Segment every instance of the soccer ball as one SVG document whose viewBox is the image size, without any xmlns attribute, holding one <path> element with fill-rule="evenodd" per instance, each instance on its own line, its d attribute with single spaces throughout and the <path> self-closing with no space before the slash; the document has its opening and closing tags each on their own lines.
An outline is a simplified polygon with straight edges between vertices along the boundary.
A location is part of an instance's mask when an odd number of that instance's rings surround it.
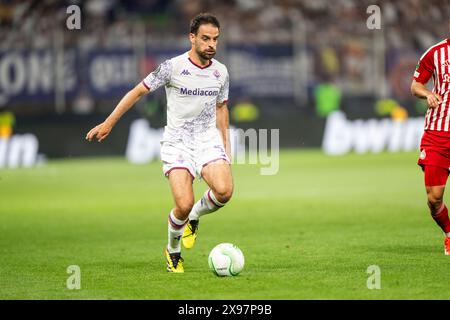
<svg viewBox="0 0 450 320">
<path fill-rule="evenodd" d="M 218 276 L 235 276 L 239 274 L 243 269 L 244 265 L 244 256 L 241 250 L 236 246 L 230 243 L 221 243 L 212 249 L 209 255 L 208 260 L 209 266 L 212 271 Z"/>
</svg>

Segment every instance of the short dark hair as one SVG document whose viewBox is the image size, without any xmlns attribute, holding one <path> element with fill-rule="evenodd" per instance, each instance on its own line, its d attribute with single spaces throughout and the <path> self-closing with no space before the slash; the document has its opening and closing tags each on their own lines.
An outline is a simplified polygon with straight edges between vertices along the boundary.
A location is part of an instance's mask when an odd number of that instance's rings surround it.
<svg viewBox="0 0 450 320">
<path fill-rule="evenodd" d="M 200 13 L 195 17 L 191 20 L 190 27 L 190 33 L 197 34 L 198 32 L 199 27 L 204 24 L 211 24 L 215 26 L 219 29 L 220 29 L 220 24 L 217 18 L 213 15 L 209 13 Z"/>
</svg>

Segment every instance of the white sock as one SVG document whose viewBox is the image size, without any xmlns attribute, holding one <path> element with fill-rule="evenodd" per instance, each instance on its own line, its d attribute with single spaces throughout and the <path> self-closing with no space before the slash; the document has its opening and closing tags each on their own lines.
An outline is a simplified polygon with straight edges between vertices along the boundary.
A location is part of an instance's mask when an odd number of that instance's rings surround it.
<svg viewBox="0 0 450 320">
<path fill-rule="evenodd" d="M 208 189 L 204 194 L 200 200 L 195 203 L 189 215 L 189 220 L 199 220 L 200 217 L 206 214 L 212 213 L 212 212 L 216 211 L 225 205 L 217 200 L 214 194 L 211 190 L 212 189 Z"/>
<path fill-rule="evenodd" d="M 181 252 L 181 247 L 180 242 L 184 229 L 187 219 L 185 220 L 181 220 L 175 217 L 172 210 L 169 215 L 168 222 L 168 249 L 169 253 L 180 252 Z"/>
</svg>

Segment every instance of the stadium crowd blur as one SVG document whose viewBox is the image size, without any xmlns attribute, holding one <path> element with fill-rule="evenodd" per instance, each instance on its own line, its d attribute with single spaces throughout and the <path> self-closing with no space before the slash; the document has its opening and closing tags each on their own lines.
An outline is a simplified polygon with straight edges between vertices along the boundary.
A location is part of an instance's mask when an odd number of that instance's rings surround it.
<svg viewBox="0 0 450 320">
<path fill-rule="evenodd" d="M 315 52 L 314 69 L 310 72 L 314 83 L 348 80 L 350 90 L 354 84 L 353 93 L 361 89 L 360 71 L 370 77 L 371 69 L 367 68 L 373 55 L 367 46 L 375 31 L 366 27 L 367 7 L 374 2 L 382 8 L 382 28 L 389 31 L 384 32 L 384 46 L 385 50 L 406 51 L 419 53 L 449 34 L 448 18 L 450 14 L 449 2 L 445 0 L 382 0 L 378 1 L 338 0 L 190 0 L 102 0 L 68 1 L 46 0 L 39 1 L 3 0 L 0 4 L 0 52 L 21 49 L 34 50 L 54 47 L 53 31 L 64 26 L 67 18 L 66 8 L 72 4 L 80 5 L 82 12 L 82 31 L 66 32 L 64 38 L 65 47 L 86 50 L 102 48 L 125 48 L 133 46 L 133 34 L 139 27 L 147 46 L 157 47 L 175 43 L 188 44 L 186 36 L 190 19 L 199 12 L 209 11 L 217 15 L 223 27 L 223 40 L 227 45 L 235 44 L 280 46 L 293 43 L 299 25 L 305 30 L 305 44 Z"/>
<path fill-rule="evenodd" d="M 69 1 L 46 0 L 40 1 L 5 0 L 0 3 L 0 48 L 9 50 L 13 48 L 40 48 L 51 46 L 51 32 L 65 23 L 66 15 L 65 9 L 72 4 L 78 4 L 86 14 L 83 18 L 83 28 L 86 32 L 81 34 L 71 33 L 67 41 L 72 45 L 87 46 L 130 46 L 132 26 L 144 23 L 148 44 L 185 38 L 189 21 L 198 12 L 207 11 L 215 13 L 219 17 L 226 32 L 228 41 L 239 43 L 261 43 L 268 44 L 292 42 L 292 24 L 303 18 L 312 40 L 317 39 L 329 44 L 342 37 L 368 34 L 370 30 L 363 27 L 367 18 L 366 8 L 375 1 L 341 0 L 332 1 L 324 0 L 188 0 L 169 1 L 161 0 L 103 0 Z M 448 26 L 445 22 L 450 15 L 449 2 L 440 0 L 406 0 L 402 1 L 387 0 L 375 2 L 383 9 L 383 27 L 389 27 L 388 47 L 425 49 L 448 32 Z"/>
</svg>

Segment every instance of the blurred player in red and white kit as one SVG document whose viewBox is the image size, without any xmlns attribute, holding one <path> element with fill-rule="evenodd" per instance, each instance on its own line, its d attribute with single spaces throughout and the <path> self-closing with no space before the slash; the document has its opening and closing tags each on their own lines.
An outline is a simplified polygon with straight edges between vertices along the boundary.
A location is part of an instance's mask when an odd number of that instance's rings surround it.
<svg viewBox="0 0 450 320">
<path fill-rule="evenodd" d="M 420 154 L 418 164 L 423 168 L 425 179 L 425 185 L 428 198 L 428 204 L 432 217 L 445 233 L 444 249 L 446 255 L 450 255 L 450 222 L 447 208 L 443 201 L 444 192 L 450 168 L 450 58 L 450 39 L 446 39 L 429 48 L 421 57 L 415 70 L 411 87 L 411 91 L 413 95 L 419 98 L 427 100 L 428 108 L 425 118 L 425 125 L 420 147 Z M 425 86 L 432 76 L 434 85 L 431 92 Z"/>
</svg>

